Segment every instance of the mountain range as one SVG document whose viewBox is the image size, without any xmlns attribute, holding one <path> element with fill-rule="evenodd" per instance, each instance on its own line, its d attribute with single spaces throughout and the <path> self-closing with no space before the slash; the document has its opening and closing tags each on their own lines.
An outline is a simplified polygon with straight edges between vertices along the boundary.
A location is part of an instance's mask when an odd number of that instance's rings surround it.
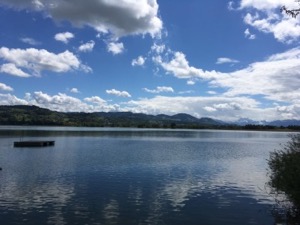
<svg viewBox="0 0 300 225">
<path fill-rule="evenodd" d="M 242 126 L 244 126 L 250 124 L 255 125 L 272 126 L 281 127 L 296 126 L 300 126 L 300 120 L 281 120 L 269 121 L 269 122 L 264 120 L 262 121 L 256 121 L 246 118 L 242 118 L 232 123 Z"/>
<path fill-rule="evenodd" d="M 190 115 L 182 113 L 170 116 L 170 115 L 161 114 L 157 115 L 149 115 L 141 113 L 123 112 L 96 112 L 92 113 L 76 112 L 68 112 L 68 113 L 52 111 L 48 109 L 42 108 L 36 106 L 20 105 L 16 105 L 14 106 L 0 106 L 0 125 L 45 125 L 68 126 L 75 126 L 120 127 L 142 127 L 165 128 L 214 128 L 252 125 L 281 127 L 296 126 L 300 126 L 300 120 L 278 120 L 269 122 L 265 121 L 254 121 L 250 119 L 244 118 L 231 123 L 209 118 L 197 118 Z"/>
</svg>

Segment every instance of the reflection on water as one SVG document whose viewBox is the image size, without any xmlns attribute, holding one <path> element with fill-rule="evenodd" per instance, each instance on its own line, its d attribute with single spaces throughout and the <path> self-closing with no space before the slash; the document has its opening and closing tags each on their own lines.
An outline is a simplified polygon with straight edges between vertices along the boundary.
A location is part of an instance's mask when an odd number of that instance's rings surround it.
<svg viewBox="0 0 300 225">
<path fill-rule="evenodd" d="M 273 224 L 274 222 L 269 212 L 273 200 L 269 197 L 265 188 L 267 167 L 266 160 L 270 151 L 287 141 L 287 133 L 255 132 L 166 130 L 108 129 L 70 128 L 16 127 L 0 127 L 0 165 L 3 169 L 0 173 L 0 224 L 149 224 L 246 224 Z M 13 149 L 12 142 L 21 139 L 49 139 L 57 141 L 54 147 Z"/>
</svg>

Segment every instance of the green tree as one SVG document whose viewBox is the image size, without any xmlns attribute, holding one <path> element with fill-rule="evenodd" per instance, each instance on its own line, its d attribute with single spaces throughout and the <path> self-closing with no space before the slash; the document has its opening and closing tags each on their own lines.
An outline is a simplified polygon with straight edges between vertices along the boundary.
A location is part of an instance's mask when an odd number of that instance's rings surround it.
<svg viewBox="0 0 300 225">
<path fill-rule="evenodd" d="M 290 135 L 290 139 L 283 147 L 283 149 L 272 152 L 268 161 L 269 169 L 269 178 L 270 178 L 268 183 L 273 193 L 277 195 L 284 195 L 287 202 L 291 203 L 290 207 L 286 208 L 286 217 L 288 224 L 300 224 L 300 133 Z M 288 222 L 292 220 L 294 222 Z"/>
</svg>

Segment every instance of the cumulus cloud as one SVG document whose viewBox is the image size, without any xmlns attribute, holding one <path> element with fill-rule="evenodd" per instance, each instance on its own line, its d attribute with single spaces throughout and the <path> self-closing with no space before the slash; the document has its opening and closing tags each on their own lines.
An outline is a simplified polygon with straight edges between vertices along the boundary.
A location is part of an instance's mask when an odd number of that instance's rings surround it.
<svg viewBox="0 0 300 225">
<path fill-rule="evenodd" d="M 187 83 L 187 85 L 195 85 L 196 82 L 193 80 L 188 80 Z"/>
<path fill-rule="evenodd" d="M 281 0 L 271 0 L 273 1 L 267 0 L 241 0 L 240 5 L 241 8 L 254 8 L 260 10 L 272 10 L 284 6 L 282 5 L 294 6 L 293 1 Z"/>
<path fill-rule="evenodd" d="M 0 90 L 3 91 L 13 91 L 13 88 L 3 83 L 0 83 Z"/>
<path fill-rule="evenodd" d="M 89 97 L 83 100 L 73 97 L 67 95 L 63 93 L 59 93 L 55 95 L 50 95 L 39 91 L 32 94 L 28 93 L 26 96 L 26 100 L 22 100 L 24 104 L 36 105 L 43 108 L 49 108 L 47 109 L 63 112 L 87 112 L 110 111 L 114 111 L 118 109 L 118 105 L 110 105 L 104 100 L 97 96 Z M 14 98 L 11 96 L 6 96 L 9 100 Z M 0 97 L 0 101 L 2 104 L 1 97 Z"/>
<path fill-rule="evenodd" d="M 26 37 L 24 38 L 19 39 L 21 40 L 21 41 L 30 45 L 37 46 L 35 45 L 40 45 L 41 43 L 41 42 L 34 40 L 36 39 Z"/>
<path fill-rule="evenodd" d="M 67 110 L 68 112 L 77 111 L 88 111 L 89 107 L 81 102 L 79 99 L 69 96 L 63 93 L 59 93 L 56 95 L 51 96 L 47 94 L 40 91 L 38 92 L 34 92 L 32 96 L 31 95 L 32 99 L 30 102 L 41 107 L 42 107 L 57 111 L 63 111 Z"/>
<path fill-rule="evenodd" d="M 136 113 L 157 114 L 162 114 L 160 113 L 171 115 L 179 113 L 188 113 L 197 117 L 209 117 L 226 121 L 235 121 L 240 118 L 250 118 L 256 120 L 265 120 L 269 121 L 277 119 L 300 119 L 300 103 L 287 105 L 282 106 L 278 104 L 272 106 L 268 108 L 261 108 L 259 102 L 250 97 L 242 96 L 238 97 L 226 96 L 191 97 L 182 97 L 174 96 L 170 97 L 162 96 L 156 96 L 153 98 L 145 98 L 137 100 L 133 100 L 122 103 L 122 107 L 116 104 L 110 104 L 106 101 L 98 96 L 87 97 L 82 100 L 60 93 L 52 95 L 39 91 L 31 94 L 29 93 L 22 99 L 10 94 L 0 94 L 0 105 L 37 105 L 37 106 L 63 112 L 97 112 L 102 111 L 106 112 L 111 111 L 131 111 Z"/>
<path fill-rule="evenodd" d="M 277 0 L 272 1 L 264 0 L 241 0 L 240 5 L 240 10 L 248 10 L 249 12 L 245 15 L 244 20 L 245 23 L 264 33 L 270 33 L 274 35 L 275 39 L 281 42 L 286 43 L 291 43 L 299 40 L 300 34 L 300 18 L 293 18 L 283 13 L 280 13 L 280 8 L 284 5 L 290 8 L 298 8 L 299 6 L 295 1 Z M 246 35 L 253 38 L 251 34 Z"/>
<path fill-rule="evenodd" d="M 232 1 L 228 2 L 227 8 L 229 9 L 227 10 L 235 10 L 234 3 L 235 2 Z"/>
<path fill-rule="evenodd" d="M 300 114 L 300 104 L 295 104 L 297 105 L 281 106 L 277 106 L 276 108 L 277 112 L 283 116 L 284 118 L 289 119 L 296 119 L 298 118 L 294 116 Z M 299 116 L 298 117 L 299 119 Z"/>
<path fill-rule="evenodd" d="M 22 99 L 19 98 L 13 95 L 9 94 L 1 94 L 0 92 L 0 105 L 26 105 L 29 103 L 26 100 Z"/>
<path fill-rule="evenodd" d="M 173 75 L 178 78 L 195 81 L 200 80 L 207 82 L 210 87 L 221 88 L 224 96 L 239 96 L 243 95 L 254 96 L 261 95 L 263 98 L 275 101 L 285 102 L 294 104 L 298 102 L 300 98 L 300 89 L 298 84 L 300 83 L 300 48 L 294 48 L 282 53 L 275 54 L 267 58 L 265 61 L 255 62 L 242 69 L 226 73 L 215 71 L 205 71 L 200 68 L 190 66 L 184 54 L 180 52 L 173 53 L 171 60 L 165 59 L 161 56 L 156 56 L 154 61 L 164 69 L 168 73 Z"/>
<path fill-rule="evenodd" d="M 160 113 L 171 115 L 179 113 L 188 113 L 194 116 L 199 117 L 209 117 L 226 121 L 234 121 L 238 118 L 242 117 L 247 118 L 252 118 L 256 120 L 264 120 L 262 119 L 272 120 L 278 118 L 283 118 L 281 114 L 277 111 L 275 107 L 271 108 L 261 109 L 257 101 L 248 97 L 210 97 L 177 97 L 155 96 L 154 98 L 150 98 L 142 99 L 136 101 L 132 101 L 128 102 L 127 107 L 128 110 L 135 112 L 153 114 L 162 114 Z"/>
<path fill-rule="evenodd" d="M 163 44 L 158 44 L 154 43 L 151 47 L 151 51 L 159 55 L 160 54 L 161 54 L 166 50 L 166 46 Z"/>
<path fill-rule="evenodd" d="M 158 86 L 158 87 L 155 88 L 157 89 L 152 89 L 152 90 L 147 88 L 143 88 L 143 90 L 149 93 L 157 94 L 160 93 L 165 92 L 165 93 L 169 92 L 173 93 L 174 91 L 175 90 L 171 87 L 162 86 Z"/>
<path fill-rule="evenodd" d="M 203 109 L 208 112 L 215 112 L 218 110 L 214 108 L 209 106 L 204 106 Z"/>
<path fill-rule="evenodd" d="M 75 26 L 81 27 L 86 26 L 92 27 L 97 31 L 103 33 L 110 33 L 117 37 L 129 35 L 141 35 L 150 34 L 152 37 L 159 36 L 163 25 L 162 21 L 158 15 L 159 6 L 156 0 L 143 0 L 139 1 L 117 0 L 99 0 L 95 1 L 69 0 L 34 0 L 36 1 L 28 0 L 21 1 L 17 0 L 2 0 L 2 4 L 8 5 L 12 7 L 21 8 L 27 8 L 43 12 L 56 20 L 65 21 L 65 20 L 70 22 Z"/>
<path fill-rule="evenodd" d="M 68 43 L 70 39 L 74 38 L 74 34 L 73 34 L 69 32 L 65 32 L 63 33 L 59 33 L 54 36 L 55 40 L 60 41 L 66 44 Z"/>
<path fill-rule="evenodd" d="M 211 81 L 211 83 L 219 87 L 223 87 L 228 89 L 226 95 L 234 96 L 246 94 L 251 95 L 263 95 L 265 98 L 277 101 L 296 102 L 300 95 L 300 89 L 298 84 L 300 83 L 300 48 L 295 48 L 282 53 L 273 55 L 266 59 L 266 61 L 258 62 L 253 63 L 246 68 L 222 75 Z"/>
<path fill-rule="evenodd" d="M 114 95 L 120 97 L 131 97 L 131 95 L 126 91 L 121 91 L 114 89 L 110 89 L 112 90 L 106 90 L 106 93 L 112 95 Z"/>
<path fill-rule="evenodd" d="M 45 70 L 54 72 L 59 73 L 68 72 L 74 70 L 82 70 L 86 72 L 91 70 L 88 66 L 82 65 L 79 59 L 71 52 L 67 51 L 57 54 L 46 51 L 48 50 L 42 49 L 29 48 L 27 49 L 11 49 L 4 47 L 0 47 L 0 58 L 8 63 L 1 65 L 0 72 L 22 77 L 29 77 L 31 74 L 36 76 L 40 76 L 41 72 Z"/>
<path fill-rule="evenodd" d="M 93 49 L 95 45 L 95 42 L 92 40 L 84 44 L 80 45 L 78 49 L 80 50 L 78 51 L 85 52 L 91 52 Z"/>
<path fill-rule="evenodd" d="M 36 10 L 41 10 L 44 6 L 45 5 L 41 2 L 44 0 L 1 0 L 0 5 L 7 5 L 11 7 L 15 7 L 19 9 L 28 8 Z"/>
<path fill-rule="evenodd" d="M 166 72 L 172 74 L 176 77 L 179 78 L 188 79 L 195 78 L 210 79 L 217 75 L 215 71 L 205 71 L 201 69 L 199 69 L 189 65 L 189 63 L 186 58 L 185 54 L 181 52 L 174 52 L 171 60 L 165 60 L 159 55 L 153 58 L 153 61 L 157 64 L 161 66 Z"/>
<path fill-rule="evenodd" d="M 239 63 L 239 61 L 234 59 L 223 57 L 219 58 L 218 57 L 216 64 L 224 64 L 229 63 L 234 64 Z"/>
<path fill-rule="evenodd" d="M 77 88 L 74 88 L 70 89 L 71 94 L 72 93 L 76 93 L 74 94 L 80 93 L 78 89 Z"/>
<path fill-rule="evenodd" d="M 256 35 L 252 34 L 248 28 L 244 31 L 244 33 L 245 37 L 251 40 L 252 40 L 256 39 Z"/>
<path fill-rule="evenodd" d="M 124 46 L 122 42 L 111 42 L 107 44 L 107 48 L 108 52 L 110 52 L 114 55 L 121 54 L 124 50 Z"/>
<path fill-rule="evenodd" d="M 132 61 L 131 65 L 134 66 L 140 66 L 144 65 L 146 59 L 144 57 L 140 56 L 137 58 L 132 60 Z"/>
<path fill-rule="evenodd" d="M 180 91 L 177 93 L 181 95 L 184 94 L 191 94 L 195 92 L 192 90 L 187 90 L 185 91 Z"/>
<path fill-rule="evenodd" d="M 207 91 L 207 94 L 214 95 L 218 94 L 217 93 L 216 91 Z"/>
<path fill-rule="evenodd" d="M 2 65 L 1 64 L 0 71 L 2 73 L 4 73 L 9 74 L 14 76 L 23 77 L 28 77 L 32 76 L 27 73 L 16 67 L 16 65 L 12 63 L 7 63 Z"/>
<path fill-rule="evenodd" d="M 84 101 L 100 105 L 105 103 L 107 102 L 98 96 L 93 96 L 91 97 L 85 98 Z"/>
</svg>

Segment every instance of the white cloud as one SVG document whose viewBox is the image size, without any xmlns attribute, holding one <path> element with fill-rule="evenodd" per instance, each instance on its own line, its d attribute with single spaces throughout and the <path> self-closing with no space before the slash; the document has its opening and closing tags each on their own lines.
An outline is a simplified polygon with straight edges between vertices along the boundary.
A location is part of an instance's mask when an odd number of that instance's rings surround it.
<svg viewBox="0 0 300 225">
<path fill-rule="evenodd" d="M 179 113 L 188 113 L 195 116 L 200 117 L 209 117 L 226 121 L 234 121 L 238 118 L 242 117 L 247 118 L 252 118 L 258 120 L 268 119 L 271 120 L 277 118 L 282 118 L 282 116 L 277 112 L 275 108 L 261 109 L 259 107 L 259 102 L 253 99 L 246 97 L 179 97 L 175 97 L 158 96 L 148 99 L 148 98 L 135 101 L 128 102 L 126 109 L 135 112 L 139 113 L 158 114 L 162 114 L 160 113 L 171 115 Z"/>
<path fill-rule="evenodd" d="M 16 65 L 12 63 L 7 63 L 2 65 L 1 64 L 0 71 L 2 73 L 4 73 L 9 74 L 14 76 L 25 77 L 29 77 L 32 75 L 30 75 L 27 73 L 26 73 L 20 69 L 16 67 Z"/>
<path fill-rule="evenodd" d="M 300 18 L 292 18 L 292 17 L 280 12 L 280 8 L 284 5 L 290 8 L 299 8 L 299 5 L 295 1 L 277 0 L 269 1 L 271 0 L 242 0 L 240 4 L 240 10 L 247 10 L 249 11 L 244 18 L 244 22 L 249 25 L 264 33 L 272 33 L 277 40 L 284 43 L 290 43 L 298 41 L 300 37 Z M 248 37 L 254 37 L 249 34 Z"/>
<path fill-rule="evenodd" d="M 91 52 L 93 49 L 95 45 L 95 42 L 92 40 L 88 42 L 84 44 L 82 44 L 81 47 L 80 45 L 78 49 L 80 50 L 78 51 L 85 52 Z"/>
<path fill-rule="evenodd" d="M 84 101 L 80 100 L 80 99 L 69 96 L 63 93 L 59 93 L 56 95 L 51 96 L 51 95 L 44 93 L 39 91 L 32 94 L 27 95 L 27 104 L 34 105 L 44 108 L 49 108 L 47 109 L 63 112 L 87 112 L 110 111 L 114 111 L 118 109 L 116 105 L 108 105 L 105 100 L 102 100 L 99 96 L 94 96 L 89 98 L 85 98 Z"/>
<path fill-rule="evenodd" d="M 1 72 L 7 73 L 13 75 L 23 77 L 30 77 L 29 72 L 30 73 L 36 76 L 40 75 L 42 71 L 46 70 L 58 73 L 68 72 L 74 70 L 82 70 L 86 72 L 91 70 L 88 66 L 82 65 L 78 58 L 71 52 L 67 51 L 57 54 L 46 51 L 48 50 L 42 49 L 29 48 L 27 49 L 11 49 L 4 47 L 0 47 L 0 58 L 9 63 L 1 65 Z M 29 71 L 24 73 L 24 70 Z"/>
<path fill-rule="evenodd" d="M 0 94 L 0 105 L 27 105 L 28 103 L 27 101 L 19 98 L 13 95 L 9 94 Z"/>
<path fill-rule="evenodd" d="M 77 88 L 73 88 L 69 91 L 72 93 L 76 93 L 74 94 L 79 93 L 80 93 L 78 89 Z"/>
<path fill-rule="evenodd" d="M 0 83 L 0 90 L 5 91 L 13 91 L 13 88 L 3 83 Z"/>
<path fill-rule="evenodd" d="M 146 98 L 122 103 L 122 106 L 114 104 L 110 104 L 98 96 L 87 97 L 82 100 L 60 93 L 51 96 L 51 95 L 41 92 L 34 92 L 33 94 L 27 93 L 23 100 L 11 94 L 0 94 L 0 105 L 37 105 L 37 106 L 63 112 L 98 112 L 102 111 L 106 112 L 111 111 L 131 111 L 136 113 L 161 114 L 161 113 L 171 115 L 179 113 L 188 113 L 197 117 L 209 117 L 226 121 L 235 121 L 240 118 L 250 118 L 256 120 L 265 120 L 269 121 L 277 119 L 300 119 L 300 104 L 288 105 L 283 106 L 277 105 L 267 108 L 262 108 L 259 102 L 249 97 L 216 96 L 202 97 L 181 97 L 177 96 L 173 97 L 160 96 L 156 96 L 153 98 Z"/>
<path fill-rule="evenodd" d="M 94 97 L 89 97 L 84 99 L 84 101 L 92 103 L 101 105 L 102 104 L 106 103 L 107 102 L 98 96 L 92 96 Z"/>
<path fill-rule="evenodd" d="M 89 26 L 102 33 L 110 33 L 117 37 L 129 35 L 141 35 L 150 34 L 152 37 L 161 35 L 160 34 L 163 24 L 158 15 L 158 11 L 159 7 L 156 0 L 142 0 L 138 1 L 126 0 L 109 0 L 111 1 L 104 0 L 90 1 L 74 0 L 70 1 L 66 0 L 50 0 L 46 1 L 36 0 L 35 1 L 27 0 L 22 1 L 16 0 L 2 0 L 2 4 L 6 4 L 18 8 L 30 8 L 33 10 L 44 12 L 54 19 L 63 21 L 66 20 L 78 27 Z"/>
<path fill-rule="evenodd" d="M 41 92 L 35 92 L 32 96 L 32 100 L 31 102 L 38 106 L 48 108 L 52 110 L 60 111 L 64 111 L 67 109 L 68 112 L 77 111 L 83 111 L 88 110 L 88 106 L 84 105 L 79 99 L 72 97 L 62 93 L 58 93 L 57 95 L 51 96 L 45 93 Z"/>
<path fill-rule="evenodd" d="M 240 8 L 254 8 L 260 10 L 271 10 L 282 7 L 284 5 L 291 6 L 295 6 L 295 1 L 291 0 L 241 0 L 240 4 Z M 297 4 L 296 5 L 297 7 Z"/>
<path fill-rule="evenodd" d="M 218 94 L 217 93 L 216 91 L 207 91 L 207 94 L 214 95 Z"/>
<path fill-rule="evenodd" d="M 226 95 L 234 96 L 247 94 L 248 95 L 263 95 L 265 98 L 277 101 L 296 102 L 300 97 L 300 89 L 298 84 L 300 83 L 300 48 L 295 48 L 283 53 L 270 56 L 266 61 L 253 63 L 247 67 L 247 68 L 222 75 L 211 81 L 212 84 L 221 87 L 228 88 Z"/>
<path fill-rule="evenodd" d="M 192 90 L 187 90 L 185 91 L 180 91 L 177 93 L 181 95 L 182 94 L 191 94 L 195 92 Z"/>
<path fill-rule="evenodd" d="M 90 67 L 86 65 L 82 64 L 80 66 L 80 70 L 81 70 L 86 73 L 90 73 L 94 70 Z"/>
<path fill-rule="evenodd" d="M 249 29 L 248 27 L 244 32 L 245 37 L 251 40 L 252 40 L 256 39 L 256 35 L 252 34 Z"/>
<path fill-rule="evenodd" d="M 295 115 L 299 115 L 300 113 L 300 104 L 296 104 L 298 105 L 281 106 L 277 106 L 276 109 L 279 114 L 281 114 L 284 118 L 289 119 L 298 119 L 299 117 L 300 116 L 296 117 Z"/>
<path fill-rule="evenodd" d="M 131 97 L 131 95 L 126 91 L 121 91 L 114 89 L 110 89 L 112 90 L 106 90 L 106 93 L 112 95 L 114 95 L 120 97 Z"/>
<path fill-rule="evenodd" d="M 152 51 L 157 54 L 161 54 L 166 50 L 166 46 L 163 44 L 158 44 L 154 43 L 151 47 L 151 51 Z"/>
<path fill-rule="evenodd" d="M 285 102 L 288 104 L 294 104 L 299 103 L 300 95 L 300 89 L 298 84 L 300 83 L 300 48 L 294 48 L 282 53 L 276 54 L 271 56 L 264 61 L 259 62 L 255 62 L 243 69 L 237 70 L 232 72 L 224 73 L 216 71 L 204 71 L 201 69 L 190 66 L 183 53 L 175 52 L 171 60 L 165 60 L 160 56 L 155 57 L 155 62 L 163 68 L 168 73 L 172 74 L 178 78 L 183 78 L 188 80 L 201 79 L 208 82 L 208 86 L 216 88 L 223 88 L 223 96 L 231 96 L 231 97 L 244 95 L 253 96 L 259 95 L 266 99 L 276 101 Z"/>
<path fill-rule="evenodd" d="M 203 109 L 208 112 L 215 112 L 218 110 L 214 108 L 209 106 L 204 106 Z"/>
<path fill-rule="evenodd" d="M 137 58 L 132 60 L 132 61 L 131 65 L 134 66 L 140 66 L 144 65 L 146 59 L 144 57 L 140 56 Z"/>
<path fill-rule="evenodd" d="M 240 62 L 238 60 L 222 57 L 220 58 L 218 58 L 216 64 L 223 64 L 228 63 L 235 64 Z"/>
<path fill-rule="evenodd" d="M 74 34 L 73 34 L 69 32 L 65 32 L 63 33 L 59 33 L 54 36 L 55 40 L 60 41 L 66 44 L 68 43 L 70 39 L 74 38 Z"/>
<path fill-rule="evenodd" d="M 21 40 L 21 41 L 30 45 L 34 45 L 35 46 L 36 45 L 40 45 L 41 43 L 40 42 L 35 40 L 36 39 L 26 37 L 24 38 L 19 39 Z"/>
<path fill-rule="evenodd" d="M 177 52 L 173 53 L 173 58 L 170 60 L 164 60 L 161 56 L 157 56 L 153 58 L 153 61 L 162 67 L 168 73 L 172 73 L 175 77 L 179 78 L 188 79 L 195 78 L 210 79 L 216 76 L 217 75 L 215 71 L 203 71 L 202 69 L 198 69 L 194 67 L 189 65 L 189 62 L 188 62 L 184 53 L 180 52 Z"/>
<path fill-rule="evenodd" d="M 42 0 L 1 0 L 1 4 L 5 4 L 9 5 L 13 7 L 22 8 L 31 8 L 35 10 L 39 10 L 43 8 L 44 6 L 44 4 L 40 1 L 44 1 Z"/>
<path fill-rule="evenodd" d="M 235 2 L 232 1 L 228 2 L 227 8 L 229 9 L 227 10 L 235 10 L 234 3 Z"/>
<path fill-rule="evenodd" d="M 187 85 L 195 85 L 196 82 L 193 80 L 188 80 L 187 83 Z"/>
<path fill-rule="evenodd" d="M 120 54 L 124 51 L 124 47 L 123 43 L 119 42 L 111 42 L 107 44 L 107 48 L 108 52 L 110 52 L 114 55 Z"/>
<path fill-rule="evenodd" d="M 174 89 L 171 87 L 162 86 L 158 86 L 157 88 L 152 90 L 147 88 L 143 88 L 143 90 L 149 93 L 153 93 L 156 94 L 164 92 L 166 92 L 164 93 L 169 92 L 174 93 Z"/>
</svg>

